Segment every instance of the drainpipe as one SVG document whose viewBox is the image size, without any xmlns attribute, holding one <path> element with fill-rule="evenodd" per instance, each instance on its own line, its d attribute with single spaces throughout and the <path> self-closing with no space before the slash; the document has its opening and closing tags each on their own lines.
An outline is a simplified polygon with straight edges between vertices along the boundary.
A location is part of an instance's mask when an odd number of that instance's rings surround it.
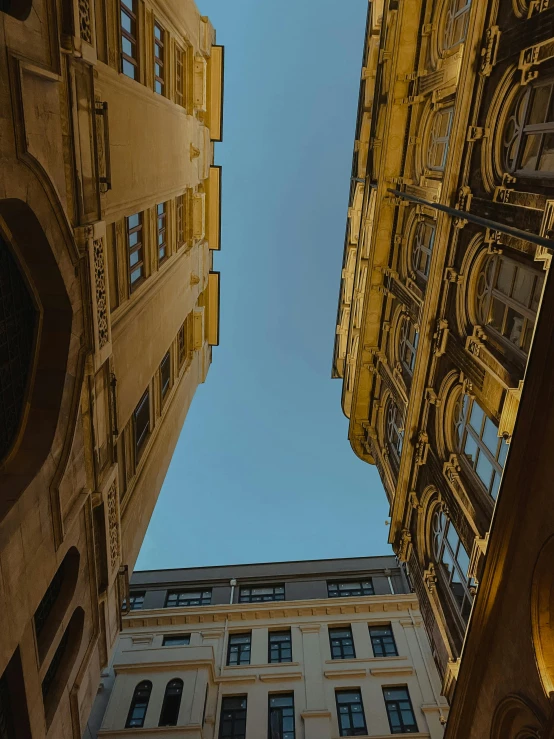
<svg viewBox="0 0 554 739">
<path fill-rule="evenodd" d="M 221 677 L 225 664 L 226 649 L 228 630 L 228 615 L 226 615 L 224 627 L 224 635 L 222 647 L 219 676 Z M 234 595 L 234 591 L 238 581 L 234 578 L 230 580 L 231 591 L 229 605 L 233 604 Z M 221 681 L 218 684 L 218 691 L 216 709 L 219 716 L 220 708 L 220 703 Z M 217 723 L 218 718 L 217 714 L 215 718 Z"/>
<path fill-rule="evenodd" d="M 447 722 L 447 718 L 444 716 L 438 694 L 437 694 L 428 666 L 427 662 L 418 633 L 418 628 L 414 619 L 413 612 L 410 608 L 409 610 L 410 616 L 418 645 L 423 661 L 428 680 L 432 690 L 435 702 L 439 709 L 439 721 L 444 726 Z"/>
</svg>

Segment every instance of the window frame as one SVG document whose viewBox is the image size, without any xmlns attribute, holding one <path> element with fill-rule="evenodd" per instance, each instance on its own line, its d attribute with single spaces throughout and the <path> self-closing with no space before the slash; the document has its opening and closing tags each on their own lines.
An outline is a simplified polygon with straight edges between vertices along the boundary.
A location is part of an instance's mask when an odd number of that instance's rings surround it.
<svg viewBox="0 0 554 739">
<path fill-rule="evenodd" d="M 386 658 L 395 656 L 399 656 L 393 630 L 391 623 L 385 625 L 381 624 L 368 624 L 369 635 L 374 658 Z M 373 632 L 378 630 L 383 631 L 388 631 L 388 634 L 374 634 Z M 382 652 L 380 655 L 376 651 L 376 645 L 378 645 Z M 387 651 L 387 645 L 392 645 L 391 651 Z"/>
<path fill-rule="evenodd" d="M 234 667 L 246 665 L 251 665 L 252 631 L 246 632 L 231 632 L 228 637 L 226 667 Z M 232 653 L 237 655 L 236 661 L 231 661 L 231 657 Z M 248 659 L 243 660 L 244 654 Z M 240 639 L 244 640 L 248 639 L 248 641 L 239 641 Z M 235 651 L 234 647 L 238 647 Z"/>
<path fill-rule="evenodd" d="M 171 350 L 169 349 L 164 356 L 160 364 L 159 372 L 160 380 L 160 396 L 161 406 L 163 407 L 171 389 L 172 385 L 172 371 Z M 167 380 L 164 385 L 164 369 L 167 368 L 168 372 Z"/>
<path fill-rule="evenodd" d="M 464 566 L 459 560 L 461 547 L 464 553 L 469 568 L 470 556 L 463 544 L 457 530 L 448 517 L 439 507 L 433 512 L 431 520 L 431 536 L 433 556 L 445 582 L 451 597 L 463 622 L 467 623 L 470 615 L 474 597 L 473 588 L 473 580 L 468 576 L 467 567 L 464 572 Z M 462 598 L 461 603 L 454 591 L 454 584 L 462 587 Z M 453 535 L 448 536 L 452 530 L 457 540 L 453 546 Z M 451 567 L 447 561 L 450 560 Z M 446 561 L 444 561 L 446 551 Z"/>
<path fill-rule="evenodd" d="M 469 15 L 472 0 L 468 0 L 456 10 L 453 10 L 454 4 L 459 0 L 450 0 L 446 14 L 443 36 L 443 51 L 452 53 L 456 49 L 464 42 L 467 36 L 469 21 Z M 457 20 L 464 17 L 463 22 L 463 31 L 458 38 L 455 37 L 454 28 Z"/>
<path fill-rule="evenodd" d="M 163 635 L 162 642 L 162 647 L 171 646 L 186 646 L 190 645 L 191 633 L 187 634 L 167 634 Z M 182 640 L 184 641 L 177 641 Z"/>
<path fill-rule="evenodd" d="M 414 711 L 408 686 L 404 685 L 400 686 L 382 686 L 383 696 L 384 701 L 390 728 L 392 734 L 418 733 L 419 729 Z M 387 699 L 384 692 L 388 690 L 404 690 L 406 694 L 406 698 L 402 699 Z M 401 702 L 408 703 L 413 720 L 413 724 L 404 724 L 403 714 L 407 709 L 399 707 Z M 395 708 L 400 721 L 400 731 L 394 729 L 391 717 L 391 704 L 397 704 Z"/>
<path fill-rule="evenodd" d="M 348 688 L 346 689 L 335 690 L 335 699 L 339 732 L 339 736 L 366 736 L 368 731 L 362 695 L 360 688 Z M 350 707 L 359 704 L 355 701 L 351 701 L 347 703 L 339 703 L 339 695 L 350 695 L 359 695 L 359 703 L 363 720 L 363 727 L 342 727 L 341 715 L 340 706 L 345 705 L 349 707 L 347 712 L 350 724 L 352 724 L 352 720 L 353 712 Z"/>
<path fill-rule="evenodd" d="M 138 50 L 139 38 L 138 0 L 131 0 L 131 7 L 127 4 L 126 0 L 120 0 L 119 7 L 119 19 L 120 33 L 119 37 L 120 43 L 120 72 L 131 79 L 139 81 L 140 70 L 139 65 L 139 48 Z M 128 41 L 134 47 L 136 55 L 135 57 L 129 55 L 123 51 L 124 39 Z M 130 20 L 131 32 L 127 31 L 123 26 L 122 19 L 122 14 L 126 15 Z M 133 66 L 134 73 L 132 77 L 124 69 L 124 61 Z M 134 24 L 135 35 L 132 33 Z"/>
<path fill-rule="evenodd" d="M 361 597 L 375 595 L 374 585 L 371 577 L 358 580 L 335 580 L 327 581 L 327 592 L 329 598 L 356 597 Z M 347 585 L 357 585 L 360 587 L 353 588 L 340 587 Z M 351 590 L 360 590 L 360 593 L 352 593 Z M 370 588 L 363 586 L 369 584 Z M 367 591 L 371 590 L 371 592 L 364 592 Z"/>
<path fill-rule="evenodd" d="M 277 584 L 273 585 L 251 585 L 241 586 L 239 590 L 239 603 L 253 603 L 276 602 L 280 602 L 285 600 L 285 584 Z M 271 590 L 272 594 L 261 594 L 257 596 L 252 593 L 257 590 Z M 276 590 L 281 590 L 282 592 L 277 593 Z"/>
<path fill-rule="evenodd" d="M 392 453 L 391 456 L 399 466 L 404 443 L 404 418 L 396 402 L 391 398 L 388 402 L 387 406 L 386 421 L 386 430 L 388 447 Z"/>
<path fill-rule="evenodd" d="M 177 196 L 175 200 L 176 220 L 176 241 L 178 250 L 186 243 L 186 210 L 185 193 Z"/>
<path fill-rule="evenodd" d="M 187 363 L 191 351 L 189 347 L 190 340 L 189 331 L 189 317 L 187 316 L 179 329 L 177 336 L 177 354 L 178 370 L 180 371 L 183 366 Z"/>
<path fill-rule="evenodd" d="M 155 19 L 153 28 L 154 52 L 153 50 L 154 73 L 154 92 L 166 97 L 166 72 L 165 68 L 166 48 L 166 30 L 157 19 Z M 156 65 L 158 65 L 160 71 L 160 75 L 156 75 Z M 156 36 L 156 28 L 160 33 L 159 37 Z M 157 89 L 158 84 L 160 89 Z"/>
<path fill-rule="evenodd" d="M 356 655 L 352 629 L 351 625 L 328 627 L 329 640 L 331 660 L 336 661 L 334 660 L 356 659 Z M 334 640 L 338 644 L 333 644 Z"/>
<path fill-rule="evenodd" d="M 156 204 L 156 224 L 158 267 L 162 265 L 167 260 L 168 256 L 167 225 L 167 202 L 165 202 Z"/>
<path fill-rule="evenodd" d="M 411 379 L 413 376 L 416 359 L 417 349 L 419 341 L 419 332 L 408 316 L 403 316 L 400 331 L 399 355 L 402 366 Z"/>
<path fill-rule="evenodd" d="M 140 591 L 136 592 L 129 592 L 129 611 L 139 610 L 143 609 L 146 591 Z M 140 605 L 136 605 L 138 601 Z"/>
<path fill-rule="evenodd" d="M 218 735 L 219 739 L 246 739 L 246 730 L 248 703 L 248 699 L 247 695 L 228 695 L 222 697 L 219 721 L 219 728 Z M 231 714 L 231 724 L 232 733 L 223 733 L 224 713 Z M 239 700 L 244 701 L 244 707 L 226 708 L 224 703 Z M 244 722 L 244 730 L 239 733 L 235 731 L 235 724 L 238 722 Z M 245 714 L 243 715 L 237 715 L 238 714 Z"/>
<path fill-rule="evenodd" d="M 294 698 L 294 691 L 280 693 L 268 693 L 268 739 L 295 739 L 296 735 L 296 720 Z M 292 722 L 293 726 L 292 731 L 285 731 L 283 725 L 285 718 L 291 718 L 283 715 L 286 710 L 292 711 Z M 280 699 L 290 699 L 292 705 L 288 706 L 271 706 L 271 700 Z"/>
<path fill-rule="evenodd" d="M 435 111 L 432 117 L 429 132 L 429 141 L 427 149 L 426 168 L 433 173 L 443 173 L 445 169 L 449 148 L 449 140 L 452 128 L 454 111 L 453 105 L 449 105 Z M 447 130 L 445 135 L 439 135 L 442 118 L 446 113 L 448 116 Z M 434 164 L 439 145 L 444 147 L 440 164 Z"/>
<path fill-rule="evenodd" d="M 186 93 L 187 89 L 186 81 L 187 69 L 187 49 L 183 48 L 180 44 L 175 43 L 175 100 L 176 104 L 182 107 L 186 110 L 188 106 L 187 105 Z"/>
<path fill-rule="evenodd" d="M 418 277 L 426 284 L 429 278 L 432 253 L 436 231 L 436 224 L 428 218 L 423 217 L 418 220 L 413 233 L 412 244 L 412 254 L 411 265 L 416 277 Z M 425 255 L 425 268 L 423 272 L 420 268 L 421 262 L 421 254 Z M 425 236 L 428 232 L 430 233 L 428 243 Z"/>
<path fill-rule="evenodd" d="M 179 714 L 181 706 L 184 684 L 182 678 L 172 678 L 166 685 L 159 719 L 158 726 L 178 726 Z M 176 714 L 174 717 L 174 721 L 169 721 L 166 716 L 164 721 L 164 711 L 168 712 L 171 710 L 175 711 L 176 707 Z M 176 703 L 176 706 L 167 707 L 172 703 Z M 170 690 L 179 691 L 171 693 Z M 171 700 L 176 696 L 176 700 Z"/>
<path fill-rule="evenodd" d="M 292 636 L 291 629 L 283 629 L 281 630 L 269 631 L 268 636 L 268 664 L 289 663 L 293 661 L 292 656 Z M 278 640 L 272 641 L 272 638 L 282 637 L 287 635 L 288 639 Z M 272 647 L 274 647 L 278 659 L 273 659 Z M 289 657 L 288 658 L 282 653 L 289 652 Z"/>
<path fill-rule="evenodd" d="M 143 728 L 147 713 L 152 691 L 152 682 L 149 680 L 142 680 L 135 687 L 131 701 L 125 725 L 125 728 Z M 138 696 L 141 686 L 146 686 L 142 689 L 144 690 L 148 689 L 147 696 L 140 702 L 144 704 L 144 711 L 141 718 L 137 719 L 141 722 L 140 724 L 132 723 L 135 719 L 133 719 L 132 715 L 138 701 Z"/>
<path fill-rule="evenodd" d="M 128 276 L 129 289 L 131 294 L 140 286 L 146 277 L 145 270 L 145 260 L 143 236 L 144 236 L 144 225 L 143 212 L 139 212 L 125 217 L 125 225 L 127 254 Z M 131 219 L 138 215 L 138 225 L 130 227 Z M 136 233 L 137 235 L 137 243 L 130 245 L 131 237 Z M 131 260 L 134 254 L 138 254 L 139 256 L 136 263 L 131 264 Z M 140 269 L 140 274 L 134 281 L 131 275 Z"/>
<path fill-rule="evenodd" d="M 201 588 L 197 590 L 184 589 L 168 590 L 166 595 L 164 607 L 165 608 L 198 607 L 211 605 L 212 595 L 212 588 Z M 178 596 L 184 596 L 188 594 L 198 594 L 201 596 L 198 598 L 181 598 Z M 170 604 L 169 602 L 176 594 L 177 600 L 176 604 Z"/>
<path fill-rule="evenodd" d="M 136 406 L 133 412 L 134 447 L 135 463 L 138 463 L 146 447 L 151 430 L 151 425 L 152 421 L 151 417 L 150 396 L 150 387 L 147 387 Z M 139 415 L 144 406 L 147 406 L 148 410 L 148 422 L 140 437 L 137 433 L 137 423 Z"/>
</svg>

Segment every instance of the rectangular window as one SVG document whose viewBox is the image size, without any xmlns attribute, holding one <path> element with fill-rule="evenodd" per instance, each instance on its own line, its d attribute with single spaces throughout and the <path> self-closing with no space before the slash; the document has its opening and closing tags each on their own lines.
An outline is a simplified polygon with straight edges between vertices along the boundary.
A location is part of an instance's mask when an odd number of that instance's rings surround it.
<svg viewBox="0 0 554 739">
<path fill-rule="evenodd" d="M 355 597 L 365 595 L 375 595 L 372 581 L 369 579 L 364 581 L 329 582 L 327 586 L 328 588 L 328 597 Z"/>
<path fill-rule="evenodd" d="M 246 739 L 247 696 L 229 696 L 222 699 L 222 703 L 220 720 L 219 739 Z"/>
<path fill-rule="evenodd" d="M 331 652 L 331 656 L 333 660 L 338 659 L 346 659 L 355 658 L 355 653 L 353 641 L 352 631 L 350 627 L 341 627 L 339 628 L 329 628 L 329 633 Z"/>
<path fill-rule="evenodd" d="M 171 356 L 169 350 L 165 355 L 160 365 L 160 387 L 162 403 L 166 397 L 169 391 L 171 382 Z"/>
<path fill-rule="evenodd" d="M 187 358 L 188 350 L 188 345 L 187 320 L 186 318 L 179 330 L 177 339 L 178 347 L 178 365 L 180 370 Z"/>
<path fill-rule="evenodd" d="M 130 611 L 142 609 L 146 592 L 142 591 L 140 592 L 135 592 L 130 594 L 129 603 L 130 601 Z M 123 610 L 126 610 L 126 598 L 123 601 Z"/>
<path fill-rule="evenodd" d="M 203 590 L 201 591 L 169 591 L 166 598 L 165 607 L 186 607 L 206 605 L 211 605 L 212 590 Z"/>
<path fill-rule="evenodd" d="M 163 640 L 162 646 L 173 646 L 190 645 L 190 634 L 178 634 L 176 635 L 164 635 Z"/>
<path fill-rule="evenodd" d="M 176 215 L 177 245 L 178 247 L 184 244 L 185 240 L 185 198 L 184 194 L 176 197 Z"/>
<path fill-rule="evenodd" d="M 142 213 L 137 213 L 126 218 L 126 231 L 129 265 L 129 276 L 131 292 L 138 286 L 144 277 L 144 256 L 142 239 L 143 231 L 143 224 Z"/>
<path fill-rule="evenodd" d="M 161 264 L 165 259 L 167 255 L 166 240 L 166 203 L 157 204 L 157 233 L 158 255 L 158 264 Z"/>
<path fill-rule="evenodd" d="M 251 642 L 251 632 L 235 634 L 229 635 L 228 652 L 227 665 L 231 666 L 236 665 L 250 664 Z"/>
<path fill-rule="evenodd" d="M 370 626 L 369 630 L 373 651 L 375 657 L 381 657 L 398 656 L 397 648 L 395 642 L 391 626 Z"/>
<path fill-rule="evenodd" d="M 279 601 L 285 600 L 285 590 L 284 585 L 276 585 L 274 586 L 240 587 L 240 591 L 239 602 L 244 603 Z"/>
<path fill-rule="evenodd" d="M 269 632 L 268 649 L 268 662 L 273 663 L 292 662 L 292 653 L 291 634 L 290 629 L 286 631 L 277 631 Z"/>
<path fill-rule="evenodd" d="M 138 462 L 150 430 L 150 408 L 149 389 L 147 389 L 140 400 L 134 412 L 135 447 L 135 457 Z"/>
<path fill-rule="evenodd" d="M 440 172 L 444 171 L 446 163 L 450 135 L 453 118 L 453 107 L 437 110 L 439 111 L 435 112 L 431 130 L 427 162 L 429 169 Z"/>
<path fill-rule="evenodd" d="M 363 736 L 367 734 L 367 730 L 361 694 L 361 690 L 346 690 L 336 691 L 336 699 L 338 719 L 340 736 Z"/>
<path fill-rule="evenodd" d="M 383 693 L 390 726 L 391 733 L 395 734 L 404 733 L 417 733 L 418 729 L 407 687 L 406 686 L 383 688 Z"/>
<path fill-rule="evenodd" d="M 137 22 L 137 16 L 138 0 L 121 0 L 120 5 L 121 47 L 121 71 L 126 75 L 133 79 L 138 80 Z"/>
<path fill-rule="evenodd" d="M 175 47 L 175 102 L 184 107 L 186 103 L 185 98 L 185 85 L 186 63 L 186 54 L 177 44 Z"/>
<path fill-rule="evenodd" d="M 165 56 L 164 44 L 165 40 L 165 32 L 158 22 L 155 22 L 154 27 L 154 78 L 155 76 L 154 88 L 156 93 L 163 95 L 165 94 L 165 70 L 164 66 Z"/>
<path fill-rule="evenodd" d="M 269 695 L 268 702 L 268 713 L 269 717 L 268 728 L 268 739 L 295 739 L 294 694 L 281 694 Z"/>
</svg>

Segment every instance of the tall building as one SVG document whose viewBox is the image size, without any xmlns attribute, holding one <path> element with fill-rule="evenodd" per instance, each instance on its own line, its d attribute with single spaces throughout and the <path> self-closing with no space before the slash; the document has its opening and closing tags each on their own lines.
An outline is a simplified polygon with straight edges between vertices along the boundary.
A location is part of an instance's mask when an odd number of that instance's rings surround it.
<svg viewBox="0 0 554 739">
<path fill-rule="evenodd" d="M 521 700 L 536 705 L 544 728 L 551 682 L 539 678 L 532 646 L 540 607 L 531 605 L 532 574 L 540 547 L 554 531 L 549 513 L 541 520 L 539 500 L 519 513 L 527 522 L 527 543 L 498 520 L 524 504 L 516 496 L 538 497 L 547 464 L 525 462 L 530 436 L 548 434 L 546 395 L 541 426 L 527 425 L 527 436 L 513 436 L 524 381 L 539 383 L 528 391 L 532 409 L 538 386 L 546 387 L 541 368 L 552 342 L 548 327 L 534 334 L 554 244 L 552 222 L 554 109 L 552 105 L 554 12 L 550 2 L 445 0 L 373 1 L 368 10 L 332 375 L 343 380 L 342 407 L 349 420 L 349 439 L 356 456 L 378 468 L 390 505 L 390 540 L 417 593 L 446 697 L 454 699 L 452 714 L 464 718 L 447 732 L 449 737 L 520 737 L 515 728 L 491 734 L 491 721 L 500 702 L 510 693 L 529 691 Z M 523 588 L 499 605 L 499 562 L 522 562 L 516 578 Z M 479 658 L 464 670 L 464 687 L 455 692 L 461 654 L 479 642 Z M 509 613 L 517 600 L 526 614 L 509 637 L 499 624 L 514 624 Z M 464 646 L 471 609 L 483 619 L 470 630 L 474 640 Z M 501 482 L 506 461 L 512 459 L 512 482 Z M 523 471 L 538 482 L 534 491 L 518 477 Z M 511 489 L 511 502 L 502 503 L 503 488 Z M 494 641 L 499 648 L 494 662 L 488 647 Z M 534 540 L 532 514 L 542 533 Z M 511 653 L 512 663 L 500 657 L 502 649 Z M 481 594 L 484 572 L 488 572 L 487 586 Z"/>
<path fill-rule="evenodd" d="M 215 44 L 215 31 L 191 0 L 164 2 L 136 0 L 8 0 L 0 4 L 0 736 L 4 739 L 79 739 L 120 626 L 122 599 L 196 385 L 205 380 L 218 336 L 219 274 L 212 269 L 213 251 L 219 249 L 220 169 L 214 165 L 214 141 L 221 140 L 223 48 Z"/>
<path fill-rule="evenodd" d="M 368 736 L 382 739 L 392 734 L 407 734 L 434 739 L 442 738 L 448 709 L 445 699 L 439 697 L 440 683 L 418 608 L 417 597 L 412 593 L 394 556 L 310 561 L 135 572 L 130 585 L 130 613 L 126 615 L 111 668 L 105 672 L 84 739 L 156 736 L 158 731 L 170 739 L 185 736 L 197 739 L 327 739 L 339 736 Z"/>
</svg>

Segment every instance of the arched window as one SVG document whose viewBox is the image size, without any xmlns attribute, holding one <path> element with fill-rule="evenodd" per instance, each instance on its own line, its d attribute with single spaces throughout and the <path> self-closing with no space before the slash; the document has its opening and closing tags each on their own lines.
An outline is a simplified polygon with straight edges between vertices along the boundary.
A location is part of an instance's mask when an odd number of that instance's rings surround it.
<svg viewBox="0 0 554 739">
<path fill-rule="evenodd" d="M 465 40 L 468 28 L 471 0 L 450 0 L 448 7 L 444 31 L 443 48 L 445 51 L 452 50 Z"/>
<path fill-rule="evenodd" d="M 414 234 L 412 245 L 412 266 L 414 271 L 422 280 L 426 282 L 429 275 L 431 256 L 435 234 L 435 225 L 427 219 L 423 219 L 417 225 Z"/>
<path fill-rule="evenodd" d="M 159 721 L 159 726 L 176 726 L 178 721 L 178 717 L 183 689 L 183 680 L 176 678 L 167 683 Z"/>
<path fill-rule="evenodd" d="M 495 255 L 486 260 L 478 276 L 476 299 L 476 310 L 479 321 L 491 329 L 525 356 L 529 350 L 543 284 L 543 276 L 541 272 L 502 255 Z"/>
<path fill-rule="evenodd" d="M 470 561 L 469 556 L 452 524 L 443 511 L 438 511 L 433 515 L 432 524 L 432 537 L 433 553 L 436 562 L 441 569 L 456 603 L 458 609 L 464 621 L 468 620 L 471 608 L 473 597 L 471 590 L 473 583 L 467 575 Z"/>
<path fill-rule="evenodd" d="M 554 122 L 553 95 L 554 79 L 539 80 L 522 88 L 515 99 L 505 125 L 503 140 L 505 166 L 508 172 L 525 176 L 554 177 Z"/>
<path fill-rule="evenodd" d="M 400 348 L 399 352 L 402 365 L 411 376 L 414 370 L 417 346 L 418 346 L 419 334 L 412 322 L 407 317 L 402 321 L 400 341 Z"/>
<path fill-rule="evenodd" d="M 403 445 L 404 437 L 403 419 L 399 410 L 394 402 L 390 401 L 388 406 L 387 415 L 387 439 L 391 450 L 396 458 L 397 462 L 399 462 L 401 455 Z"/>
<path fill-rule="evenodd" d="M 136 686 L 131 703 L 125 727 L 128 728 L 138 727 L 139 728 L 143 727 L 152 688 L 152 684 L 150 680 L 146 680 L 141 682 Z"/>
<path fill-rule="evenodd" d="M 447 155 L 453 116 L 453 107 L 447 107 L 436 111 L 432 120 L 427 157 L 427 165 L 430 170 L 440 172 L 444 171 Z"/>
<path fill-rule="evenodd" d="M 471 399 L 468 395 L 462 394 L 459 400 L 455 421 L 456 438 L 458 450 L 468 461 L 489 494 L 496 500 L 508 448 L 506 441 L 498 435 L 498 427 L 485 413 L 475 399 Z"/>
</svg>

